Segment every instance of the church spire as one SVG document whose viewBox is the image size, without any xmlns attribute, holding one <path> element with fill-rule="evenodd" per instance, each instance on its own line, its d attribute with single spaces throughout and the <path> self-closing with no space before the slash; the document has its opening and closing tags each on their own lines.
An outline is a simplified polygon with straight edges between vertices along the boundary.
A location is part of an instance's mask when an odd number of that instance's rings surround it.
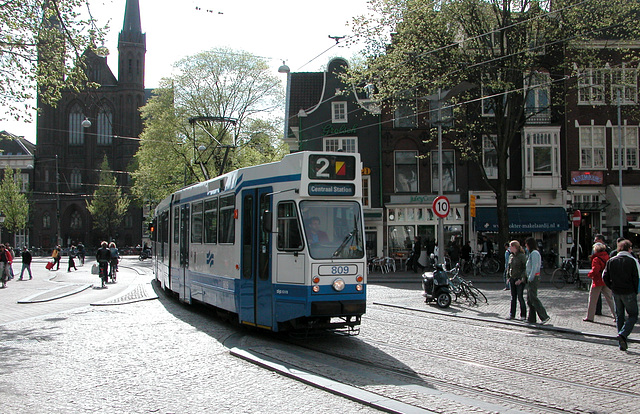
<svg viewBox="0 0 640 414">
<path fill-rule="evenodd" d="M 118 44 L 119 56 L 118 81 L 121 86 L 125 88 L 129 88 L 144 89 L 144 71 L 146 47 L 146 35 L 142 32 L 140 14 L 139 0 L 126 0 L 123 28 L 119 35 L 119 40 Z"/>
</svg>

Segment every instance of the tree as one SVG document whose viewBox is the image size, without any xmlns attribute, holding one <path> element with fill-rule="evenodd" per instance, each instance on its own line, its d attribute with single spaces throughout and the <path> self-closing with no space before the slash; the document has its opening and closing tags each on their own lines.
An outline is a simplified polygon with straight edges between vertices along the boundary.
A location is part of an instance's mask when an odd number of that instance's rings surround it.
<svg viewBox="0 0 640 414">
<path fill-rule="evenodd" d="M 409 96 L 413 98 L 416 112 L 428 113 L 429 108 L 422 106 L 420 98 L 434 94 L 440 88 L 447 90 L 464 81 L 477 85 L 475 90 L 459 98 L 456 116 L 458 128 L 451 131 L 452 141 L 464 156 L 474 161 L 488 186 L 496 194 L 500 246 L 508 239 L 507 182 L 509 152 L 528 119 L 560 106 L 550 100 L 534 105 L 530 104 L 541 90 L 554 89 L 563 100 L 562 91 L 578 73 L 573 67 L 584 68 L 601 59 L 595 48 L 584 46 L 594 39 L 638 40 L 640 34 L 636 21 L 640 9 L 638 1 L 616 0 L 557 0 L 551 1 L 513 0 L 370 0 L 370 6 L 374 14 L 354 19 L 355 38 L 365 40 L 366 64 L 353 70 L 351 76 L 358 81 L 364 79 L 375 85 L 378 100 L 387 103 Z M 483 139 L 487 140 L 495 152 L 497 160 L 497 179 L 489 179 L 482 163 Z M 481 117 L 482 110 L 491 112 L 491 117 Z"/>
<path fill-rule="evenodd" d="M 105 238 L 111 239 L 115 237 L 116 231 L 121 224 L 129 208 L 130 198 L 123 194 L 122 190 L 117 184 L 116 176 L 111 171 L 106 154 L 100 168 L 100 175 L 98 187 L 94 192 L 90 201 L 87 201 L 87 208 L 92 216 L 93 222 L 93 227 L 97 230 L 104 233 Z"/>
<path fill-rule="evenodd" d="M 27 197 L 22 191 L 22 182 L 20 170 L 15 171 L 10 168 L 4 169 L 4 177 L 0 185 L 0 204 L 2 213 L 6 216 L 3 227 L 9 231 L 15 233 L 26 228 L 29 215 L 29 205 Z"/>
<path fill-rule="evenodd" d="M 154 95 L 141 110 L 144 121 L 144 127 L 137 155 L 138 169 L 134 174 L 134 192 L 145 200 L 158 201 L 182 186 L 215 176 L 221 171 L 227 171 L 258 162 L 269 162 L 281 158 L 285 148 L 276 141 L 281 134 L 280 121 L 271 114 L 282 102 L 283 92 L 280 80 L 272 73 L 263 59 L 244 52 L 227 49 L 215 49 L 184 58 L 175 64 L 179 74 L 162 80 L 160 87 L 154 91 Z"/>
<path fill-rule="evenodd" d="M 23 0 L 25 1 L 0 2 L 0 105 L 4 106 L 8 115 L 18 119 L 31 116 L 27 113 L 31 108 L 29 102 L 34 99 L 37 85 L 39 98 L 45 103 L 55 106 L 62 89 L 67 88 L 75 90 L 88 86 L 81 55 L 88 48 L 96 49 L 95 42 L 102 42 L 105 28 L 99 28 L 91 17 L 84 19 L 79 12 L 83 8 L 89 9 L 89 0 Z"/>
</svg>

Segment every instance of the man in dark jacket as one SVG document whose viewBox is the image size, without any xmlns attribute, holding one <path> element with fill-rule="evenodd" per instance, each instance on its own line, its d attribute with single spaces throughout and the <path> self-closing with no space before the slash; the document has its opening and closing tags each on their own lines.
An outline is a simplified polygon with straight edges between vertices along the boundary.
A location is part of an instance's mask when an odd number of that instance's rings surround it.
<svg viewBox="0 0 640 414">
<path fill-rule="evenodd" d="M 109 249 L 108 250 L 108 245 L 106 241 L 101 242 L 101 248 L 98 249 L 96 253 L 96 259 L 98 263 L 99 267 L 99 276 L 102 281 L 102 288 L 106 287 L 106 284 L 108 275 L 107 271 L 109 263 L 111 259 L 111 253 Z"/>
<path fill-rule="evenodd" d="M 638 308 L 637 297 L 640 273 L 640 264 L 631 254 L 632 243 L 628 240 L 623 240 L 618 243 L 618 254 L 607 262 L 603 275 L 603 279 L 606 285 L 612 290 L 615 304 L 616 318 L 618 333 L 618 340 L 620 349 L 624 351 L 628 349 L 627 339 L 638 319 Z M 625 310 L 629 318 L 625 318 Z"/>
<path fill-rule="evenodd" d="M 32 261 L 32 256 L 28 249 L 27 250 L 27 246 L 24 246 L 21 254 L 22 260 L 22 268 L 19 280 L 23 280 L 23 275 L 25 271 L 25 269 L 28 271 L 29 275 L 29 280 L 33 279 L 32 278 L 32 273 L 30 267 L 30 265 Z"/>
</svg>

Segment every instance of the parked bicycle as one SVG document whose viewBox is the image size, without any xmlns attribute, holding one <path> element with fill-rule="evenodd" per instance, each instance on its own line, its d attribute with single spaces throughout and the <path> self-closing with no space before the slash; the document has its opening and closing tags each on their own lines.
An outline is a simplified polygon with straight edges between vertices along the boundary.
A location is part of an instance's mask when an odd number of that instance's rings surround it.
<svg viewBox="0 0 640 414">
<path fill-rule="evenodd" d="M 456 301 L 460 298 L 467 300 L 470 304 L 475 305 L 478 301 L 488 303 L 488 299 L 480 289 L 474 286 L 472 282 L 461 277 L 460 272 L 460 263 L 457 263 L 455 267 L 450 271 L 448 272 L 450 276 L 450 284 L 449 282 L 450 291 L 454 296 Z"/>
<path fill-rule="evenodd" d="M 561 267 L 555 269 L 553 273 L 552 272 L 551 282 L 555 287 L 559 289 L 563 288 L 567 284 L 573 284 L 577 282 L 579 283 L 579 273 L 577 267 L 574 265 L 573 258 L 569 257 L 567 258 L 563 258 Z"/>
<path fill-rule="evenodd" d="M 542 271 L 547 275 L 552 275 L 554 271 L 558 268 L 557 261 L 557 255 L 553 249 L 551 249 L 543 255 Z"/>
<path fill-rule="evenodd" d="M 462 273 L 467 274 L 471 274 L 484 276 L 497 273 L 500 268 L 500 264 L 497 259 L 489 255 L 485 252 L 473 253 L 470 261 L 466 261 L 462 269 Z"/>
</svg>

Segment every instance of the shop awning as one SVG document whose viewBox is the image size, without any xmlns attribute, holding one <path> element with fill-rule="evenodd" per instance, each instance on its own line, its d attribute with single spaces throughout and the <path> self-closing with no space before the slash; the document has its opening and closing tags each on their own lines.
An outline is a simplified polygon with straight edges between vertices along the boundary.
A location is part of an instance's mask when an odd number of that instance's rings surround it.
<svg viewBox="0 0 640 414">
<path fill-rule="evenodd" d="M 546 231 L 556 232 L 569 229 L 569 220 L 565 208 L 561 207 L 508 207 L 509 225 L 509 232 L 516 233 Z M 498 232 L 498 226 L 497 211 L 495 207 L 476 207 L 475 231 L 492 232 Z"/>
</svg>

